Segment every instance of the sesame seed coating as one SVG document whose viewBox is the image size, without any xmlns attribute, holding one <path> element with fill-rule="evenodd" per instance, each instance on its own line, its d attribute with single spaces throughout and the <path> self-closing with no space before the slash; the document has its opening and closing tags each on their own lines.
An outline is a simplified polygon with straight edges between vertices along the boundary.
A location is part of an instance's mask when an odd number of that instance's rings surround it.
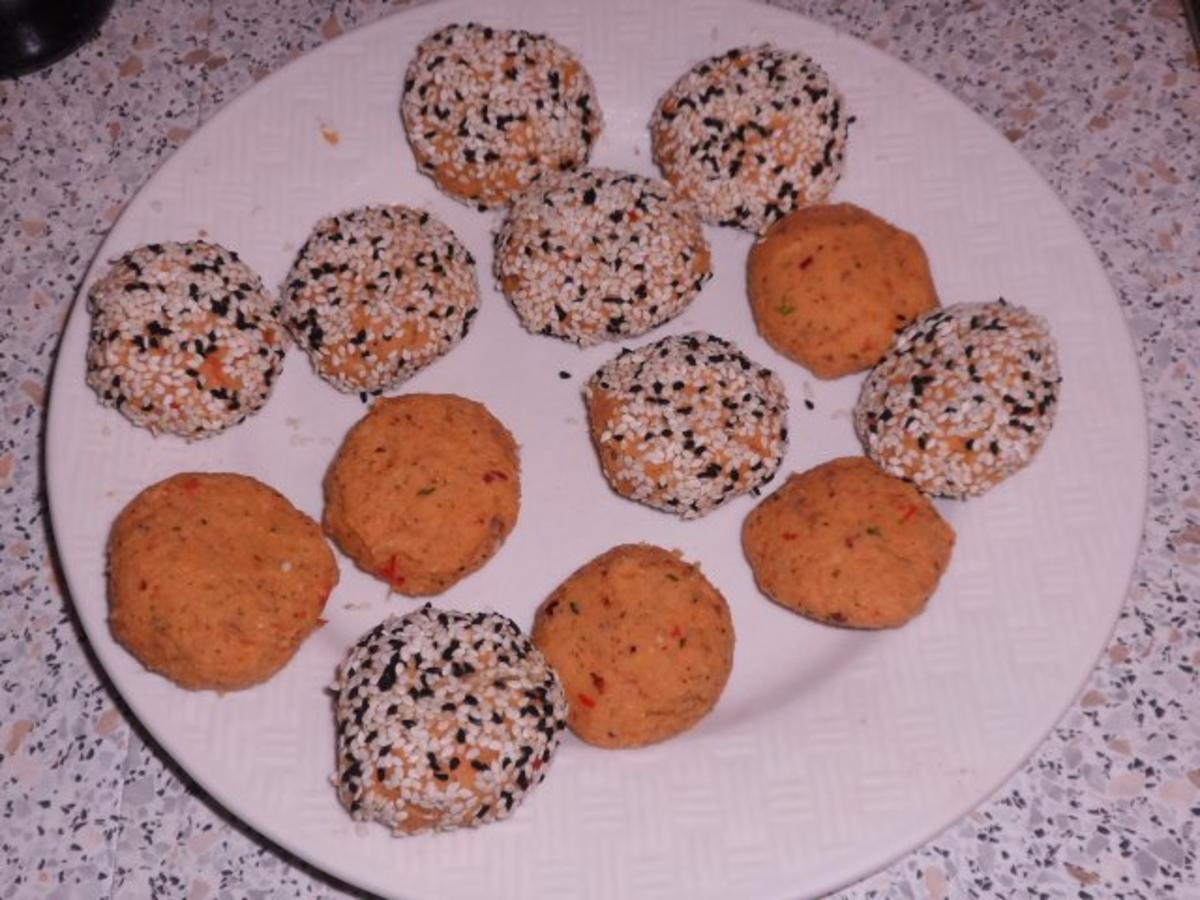
<svg viewBox="0 0 1200 900">
<path fill-rule="evenodd" d="M 403 123 L 418 166 L 448 195 L 487 208 L 502 205 L 546 173 L 585 165 L 591 148 L 601 131 L 602 121 L 593 83 L 575 54 L 546 35 L 497 29 L 469 23 L 448 25 L 421 41 L 407 70 L 401 107 Z"/>
<path fill-rule="evenodd" d="M 696 210 L 665 182 L 630 173 L 598 168 L 550 176 L 515 200 L 496 238 L 494 273 L 528 331 L 567 339 L 583 346 L 642 334 L 681 313 L 711 276 L 711 256 Z"/>
<path fill-rule="evenodd" d="M 819 65 L 804 54 L 767 45 L 741 47 L 700 62 L 679 79 L 659 101 L 650 125 L 655 162 L 681 193 L 695 201 L 707 222 L 741 228 L 758 233 L 793 208 L 825 200 L 841 176 L 849 121 L 842 96 Z"/>
<path fill-rule="evenodd" d="M 104 405 L 117 409 L 135 425 L 192 439 L 210 436 L 240 422 L 263 406 L 280 371 L 286 350 L 286 335 L 278 320 L 278 307 L 265 292 L 260 278 L 231 251 L 206 241 L 157 243 L 138 248 L 117 259 L 89 291 L 88 304 L 92 317 L 87 354 L 87 381 Z"/>
<path fill-rule="evenodd" d="M 301 250 L 282 290 L 282 318 L 322 378 L 343 392 L 380 393 L 398 385 L 447 352 L 465 336 L 480 303 L 473 258 L 451 230 L 428 213 L 397 205 L 359 208 L 321 219 Z"/>
<path fill-rule="evenodd" d="M 730 341 L 699 332 L 668 337 L 634 350 L 626 350 L 596 371 L 584 388 L 592 436 L 606 477 L 618 494 L 686 519 L 700 517 L 735 496 L 756 490 L 773 479 L 787 449 L 787 401 L 782 381 L 769 369 L 756 365 Z"/>
<path fill-rule="evenodd" d="M 428 604 L 410 614 L 390 617 L 361 638 L 340 666 L 334 683 L 337 771 L 332 780 L 340 800 L 355 820 L 381 822 L 398 835 L 475 826 L 507 818 L 532 788 L 543 781 L 566 724 L 567 705 L 559 680 L 542 655 L 510 619 L 495 613 L 468 613 L 436 609 Z"/>
<path fill-rule="evenodd" d="M 1061 378 L 1055 345 L 1043 318 L 1002 300 L 990 303 L 956 305 L 927 313 L 900 332 L 890 351 L 866 378 L 854 413 L 855 428 L 867 455 L 889 474 L 908 479 L 928 495 L 958 498 L 978 496 L 1028 464 L 1043 444 L 1053 424 Z"/>
</svg>

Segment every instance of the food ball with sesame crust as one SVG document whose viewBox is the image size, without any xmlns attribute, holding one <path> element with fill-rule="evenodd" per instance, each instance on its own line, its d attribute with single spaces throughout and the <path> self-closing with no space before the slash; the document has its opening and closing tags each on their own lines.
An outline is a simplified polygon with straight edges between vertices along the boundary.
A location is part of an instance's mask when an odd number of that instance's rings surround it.
<svg viewBox="0 0 1200 900">
<path fill-rule="evenodd" d="M 117 259 L 87 293 L 92 318 L 86 355 L 88 383 L 104 405 L 115 408 L 137 426 L 190 439 L 205 438 L 239 423 L 264 405 L 281 370 L 286 349 L 286 333 L 278 319 L 278 305 L 264 290 L 260 277 L 232 251 L 205 241 L 157 243 L 142 246 Z"/>
<path fill-rule="evenodd" d="M 532 639 L 561 678 L 569 707 L 568 725 L 577 736 L 594 745 L 610 748 L 638 747 L 668 739 L 696 725 L 717 703 L 732 671 L 735 637 L 732 619 L 726 600 L 694 564 L 686 563 L 678 553 L 645 543 L 617 546 L 582 566 L 551 594 L 536 613 Z"/>
<path fill-rule="evenodd" d="M 742 527 L 742 544 L 759 588 L 774 602 L 817 621 L 851 628 L 876 629 L 901 626 L 923 610 L 948 565 L 956 535 L 929 500 L 911 484 L 883 472 L 863 456 L 836 459 L 791 477 L 747 516 Z"/>
<path fill-rule="evenodd" d="M 503 205 L 546 173 L 584 166 L 603 125 L 593 82 L 575 53 L 545 35 L 459 23 L 446 26 L 421 41 L 407 69 L 401 106 L 402 119 L 417 164 L 447 195 L 485 209 Z"/>
<path fill-rule="evenodd" d="M 772 371 L 753 362 L 730 341 L 701 332 L 671 336 L 631 351 L 627 349 L 597 370 L 584 387 L 591 434 L 605 476 L 617 494 L 686 519 L 704 516 L 731 498 L 760 488 L 773 478 L 787 448 L 787 401 L 782 382 Z"/>
<path fill-rule="evenodd" d="M 978 497 L 1031 462 L 1045 441 L 1054 422 L 1061 378 L 1055 344 L 1043 319 L 1022 307 L 1001 300 L 991 303 L 955 305 L 924 314 L 899 334 L 889 352 L 867 377 L 854 412 L 854 426 L 868 456 L 889 473 L 909 480 L 927 494 L 952 498 Z"/>
<path fill-rule="evenodd" d="M 319 376 L 342 392 L 377 394 L 398 386 L 454 347 L 466 334 L 480 302 L 473 258 L 454 233 L 429 213 L 397 205 L 358 208 L 321 219 L 301 249 L 282 291 L 282 317 Z"/>
<path fill-rule="evenodd" d="M 684 195 L 697 203 L 705 221 L 761 233 L 772 222 L 794 208 L 823 201 L 833 189 L 843 169 L 849 120 L 842 96 L 821 67 L 806 55 L 765 44 L 753 47 L 739 47 L 696 64 L 671 87 L 659 101 L 650 125 L 654 158 L 669 181 Z"/>
<path fill-rule="evenodd" d="M 428 605 L 404 616 L 392 616 L 360 638 L 339 667 L 334 685 L 337 771 L 333 779 L 339 799 L 355 820 L 380 822 L 398 836 L 476 826 L 507 818 L 546 776 L 566 723 L 567 708 L 560 682 L 542 655 L 510 619 L 495 613 L 438 610 Z"/>
<path fill-rule="evenodd" d="M 368 414 L 351 428 L 325 476 L 324 530 L 360 568 L 388 583 L 392 590 L 410 596 L 437 595 L 484 565 L 499 549 L 517 521 L 520 502 L 519 450 L 510 432 L 482 404 L 456 395 L 409 394 L 376 400 Z"/>
<path fill-rule="evenodd" d="M 667 182 L 630 173 L 598 168 L 549 176 L 515 200 L 496 238 L 495 273 L 501 287 L 529 332 L 560 337 L 583 346 L 642 334 L 681 313 L 711 276 L 711 255 L 693 204 L 682 199 Z"/>
</svg>

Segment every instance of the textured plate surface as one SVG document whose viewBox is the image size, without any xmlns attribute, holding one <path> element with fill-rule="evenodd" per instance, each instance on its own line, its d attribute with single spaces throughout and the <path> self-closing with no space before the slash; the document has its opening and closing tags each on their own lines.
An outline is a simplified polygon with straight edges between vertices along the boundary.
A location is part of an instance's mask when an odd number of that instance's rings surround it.
<svg viewBox="0 0 1200 900">
<path fill-rule="evenodd" d="M 579 564 L 617 542 L 647 540 L 683 550 L 729 598 L 738 634 L 734 674 L 720 705 L 698 728 L 663 746 L 606 753 L 567 738 L 547 780 L 511 821 L 475 831 L 401 840 L 347 819 L 327 782 L 333 758 L 330 702 L 323 690 L 346 647 L 384 615 L 413 606 L 343 562 L 324 626 L 280 675 L 257 689 L 223 697 L 185 693 L 144 670 L 110 638 L 105 621 L 104 545 L 113 516 L 143 486 L 181 469 L 230 470 L 256 475 L 319 517 L 321 477 L 341 437 L 364 408 L 318 381 L 295 349 L 267 409 L 229 433 L 199 444 L 152 437 L 96 403 L 82 380 L 87 310 L 78 302 L 65 331 L 50 407 L 47 465 L 54 530 L 73 600 L 103 666 L 152 734 L 218 801 L 280 844 L 340 877 L 386 894 L 406 896 L 796 896 L 821 892 L 870 872 L 966 812 L 1018 765 L 1054 723 L 1091 667 L 1123 598 L 1140 532 L 1146 473 L 1145 425 L 1136 366 L 1123 320 L 1095 255 L 1059 201 L 1009 144 L 938 87 L 870 47 L 791 14 L 743 3 L 550 0 L 506 5 L 453 0 L 408 11 L 333 42 L 267 79 L 216 116 L 155 175 L 112 231 L 98 263 L 143 242 L 208 236 L 238 251 L 272 285 L 279 284 L 312 224 L 323 214 L 367 202 L 400 202 L 430 209 L 454 228 L 478 259 L 484 298 L 476 328 L 458 349 L 408 383 L 411 390 L 456 392 L 485 401 L 521 441 L 525 497 L 518 527 L 492 563 L 436 600 L 445 607 L 500 609 L 528 628 L 536 604 Z M 978 501 L 941 506 L 960 538 L 950 569 L 925 615 L 896 633 L 860 634 L 820 627 L 775 607 L 758 595 L 738 544 L 739 525 L 754 502 L 745 497 L 696 522 L 679 522 L 611 495 L 600 475 L 585 432 L 579 386 L 616 346 L 580 349 L 524 333 L 490 280 L 490 236 L 498 220 L 449 201 L 416 173 L 397 117 L 402 73 L 415 42 L 441 24 L 466 19 L 546 31 L 578 51 L 595 79 L 607 126 L 592 161 L 652 174 L 646 125 L 657 96 L 693 61 L 738 44 L 768 40 L 814 55 L 840 84 L 854 116 L 847 173 L 834 196 L 869 207 L 922 238 L 944 303 L 1009 298 L 1046 315 L 1059 342 L 1065 381 L 1058 424 L 1034 466 Z M 683 316 L 648 337 L 701 328 L 726 336 L 784 376 L 790 393 L 792 442 L 784 472 L 857 451 L 849 415 L 861 379 L 822 383 L 775 354 L 755 335 L 743 289 L 748 236 L 709 228 L 717 275 Z"/>
</svg>

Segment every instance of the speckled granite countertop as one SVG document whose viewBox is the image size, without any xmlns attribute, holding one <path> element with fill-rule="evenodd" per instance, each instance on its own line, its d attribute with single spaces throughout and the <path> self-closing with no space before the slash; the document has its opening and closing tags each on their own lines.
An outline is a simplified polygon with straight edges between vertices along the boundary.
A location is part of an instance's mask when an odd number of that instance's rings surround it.
<svg viewBox="0 0 1200 900">
<path fill-rule="evenodd" d="M 1200 897 L 1200 482 L 1200 382 L 1200 74 L 1178 0 L 901 2 L 886 0 L 786 0 L 783 4 L 867 40 L 935 78 L 1010 138 L 1063 197 L 1096 248 L 1115 286 L 1137 344 L 1150 417 L 1151 479 L 1145 538 L 1125 608 L 1086 688 L 1026 766 L 979 808 L 910 856 L 843 893 L 848 897 Z M 56 340 L 76 289 L 108 227 L 161 162 L 220 106 L 268 73 L 323 41 L 392 12 L 382 0 L 241 0 L 237 3 L 121 0 L 97 41 L 48 71 L 0 87 L 0 525 L 0 897 L 144 897 L 342 896 L 346 890 L 259 841 L 200 795 L 124 716 L 81 641 L 51 563 L 39 465 L 39 439 Z"/>
</svg>

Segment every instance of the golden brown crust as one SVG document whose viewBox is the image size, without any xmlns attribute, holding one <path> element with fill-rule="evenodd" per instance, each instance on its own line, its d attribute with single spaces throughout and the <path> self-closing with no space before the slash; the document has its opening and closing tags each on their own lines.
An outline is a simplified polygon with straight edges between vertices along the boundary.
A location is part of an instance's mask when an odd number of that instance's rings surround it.
<svg viewBox="0 0 1200 900">
<path fill-rule="evenodd" d="M 720 592 L 705 579 L 697 566 L 684 562 L 679 555 L 649 544 L 616 546 L 579 569 L 550 595 L 537 611 L 532 638 L 562 680 L 569 707 L 568 725 L 581 739 L 611 749 L 656 743 L 691 728 L 715 706 L 731 673 L 735 632 L 728 607 Z"/>
<path fill-rule="evenodd" d="M 331 538 L 359 567 L 389 583 L 395 591 L 410 596 L 437 595 L 483 565 L 497 551 L 517 521 L 520 497 L 518 447 L 508 430 L 479 403 L 456 395 L 411 394 L 377 400 L 368 414 L 349 431 L 326 476 L 324 526 Z"/>
<path fill-rule="evenodd" d="M 888 475 L 862 456 L 836 459 L 789 478 L 783 486 L 755 508 L 745 520 L 742 533 L 743 547 L 760 589 L 773 601 L 804 615 L 827 623 L 857 628 L 898 627 L 922 611 L 949 562 L 956 536 L 928 499 L 908 483 Z"/>
<path fill-rule="evenodd" d="M 128 504 L 114 523 L 109 542 L 109 623 L 115 638 L 147 667 L 190 689 L 236 690 L 264 681 L 285 665 L 306 636 L 318 626 L 327 598 L 339 577 L 334 557 L 317 524 L 270 487 L 246 476 L 218 473 L 181 473 L 149 487 Z"/>
<path fill-rule="evenodd" d="M 916 238 L 866 210 L 848 203 L 801 208 L 775 223 L 751 249 L 748 267 L 748 291 L 758 331 L 776 350 L 823 378 L 834 378 L 872 367 L 884 356 L 896 333 L 919 315 L 939 305 L 926 254 Z"/>
</svg>

